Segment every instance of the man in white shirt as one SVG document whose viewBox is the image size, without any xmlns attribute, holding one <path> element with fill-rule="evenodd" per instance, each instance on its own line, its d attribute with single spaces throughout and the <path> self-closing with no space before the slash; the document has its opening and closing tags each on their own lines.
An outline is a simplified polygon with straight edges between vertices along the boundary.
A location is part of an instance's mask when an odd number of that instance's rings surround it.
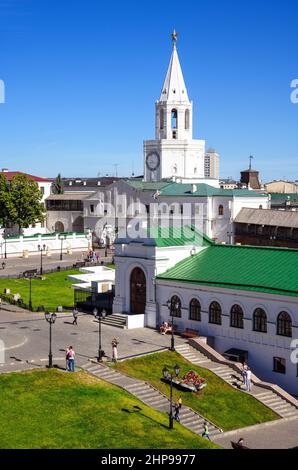
<svg viewBox="0 0 298 470">
<path fill-rule="evenodd" d="M 251 391 L 251 377 L 252 373 L 250 369 L 251 368 L 247 368 L 246 375 L 246 389 L 247 391 Z"/>
</svg>

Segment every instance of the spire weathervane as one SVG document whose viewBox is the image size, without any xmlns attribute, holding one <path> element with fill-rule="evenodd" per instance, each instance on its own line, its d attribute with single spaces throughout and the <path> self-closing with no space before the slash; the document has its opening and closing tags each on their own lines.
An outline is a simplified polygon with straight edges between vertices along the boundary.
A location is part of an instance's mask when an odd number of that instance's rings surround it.
<svg viewBox="0 0 298 470">
<path fill-rule="evenodd" d="M 175 48 L 176 44 L 178 35 L 175 30 L 175 28 L 171 36 L 172 38 L 173 45 Z"/>
</svg>

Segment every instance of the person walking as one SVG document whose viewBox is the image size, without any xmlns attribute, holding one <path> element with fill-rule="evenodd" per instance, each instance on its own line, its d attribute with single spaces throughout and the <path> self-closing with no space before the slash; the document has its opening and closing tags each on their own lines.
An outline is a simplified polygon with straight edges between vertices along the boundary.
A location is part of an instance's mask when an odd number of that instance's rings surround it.
<svg viewBox="0 0 298 470">
<path fill-rule="evenodd" d="M 203 434 L 202 432 L 202 437 L 204 437 L 210 441 L 211 441 L 209 434 L 209 430 L 207 421 L 204 422 Z"/>
<path fill-rule="evenodd" d="M 180 407 L 178 401 L 176 404 L 175 402 L 174 412 L 175 410 L 174 419 L 178 422 L 180 422 Z"/>
<path fill-rule="evenodd" d="M 180 394 L 178 401 L 180 411 L 182 407 L 182 398 Z"/>
<path fill-rule="evenodd" d="M 246 390 L 250 392 L 251 390 L 251 377 L 252 373 L 250 368 L 248 366 L 246 373 Z"/>
<path fill-rule="evenodd" d="M 77 308 L 75 307 L 73 310 L 73 325 L 77 325 L 76 326 L 78 325 L 77 321 L 78 317 L 78 313 L 79 313 Z"/>
<path fill-rule="evenodd" d="M 112 344 L 112 358 L 113 362 L 117 362 L 118 356 L 118 350 L 117 352 L 118 343 L 117 339 L 114 337 L 111 344 Z"/>
<path fill-rule="evenodd" d="M 247 371 L 248 367 L 246 363 L 244 361 L 242 368 L 241 374 L 243 379 L 243 383 L 246 388 L 247 385 Z"/>
<path fill-rule="evenodd" d="M 75 372 L 75 351 L 74 351 L 72 346 L 69 346 L 68 350 L 67 351 L 67 370 L 70 372 Z"/>
</svg>

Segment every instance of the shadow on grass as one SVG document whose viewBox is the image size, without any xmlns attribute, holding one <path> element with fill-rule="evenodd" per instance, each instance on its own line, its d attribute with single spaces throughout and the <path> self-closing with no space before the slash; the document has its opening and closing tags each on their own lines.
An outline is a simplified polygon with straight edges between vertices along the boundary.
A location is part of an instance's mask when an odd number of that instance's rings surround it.
<svg viewBox="0 0 298 470">
<path fill-rule="evenodd" d="M 144 413 L 141 413 L 142 410 L 143 409 L 138 406 L 135 405 L 133 410 L 130 410 L 126 408 L 122 408 L 121 411 L 131 414 L 134 413 L 140 413 L 141 415 L 149 420 L 154 423 L 166 429 L 169 429 L 168 426 L 167 426 L 156 420 Z"/>
</svg>

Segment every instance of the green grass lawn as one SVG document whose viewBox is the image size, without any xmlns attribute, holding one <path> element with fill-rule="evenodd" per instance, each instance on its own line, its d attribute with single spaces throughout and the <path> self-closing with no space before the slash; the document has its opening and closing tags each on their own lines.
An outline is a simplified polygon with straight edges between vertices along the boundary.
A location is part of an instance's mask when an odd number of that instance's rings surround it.
<svg viewBox="0 0 298 470">
<path fill-rule="evenodd" d="M 76 269 L 72 270 L 67 270 L 59 272 L 51 273 L 44 275 L 45 280 L 41 280 L 41 278 L 32 278 L 32 301 L 33 309 L 35 309 L 42 304 L 47 310 L 55 310 L 58 305 L 62 305 L 64 307 L 69 307 L 73 306 L 74 298 L 74 292 L 71 286 L 74 282 L 67 279 L 67 275 L 79 273 L 80 271 Z M 12 294 L 19 293 L 21 296 L 25 304 L 29 305 L 29 280 L 21 278 L 22 279 L 0 279 L 0 293 L 3 294 L 5 288 L 10 288 Z"/>
<path fill-rule="evenodd" d="M 188 371 L 193 370 L 207 381 L 207 387 L 197 392 L 184 392 L 173 388 L 173 394 L 175 401 L 181 396 L 184 404 L 189 406 L 213 422 L 225 431 L 231 430 L 273 420 L 279 418 L 276 414 L 249 395 L 239 391 L 233 388 L 208 370 L 192 365 L 179 354 L 172 352 L 164 352 L 124 361 L 119 363 L 115 366 L 118 370 L 148 382 L 168 396 L 169 392 L 170 386 L 161 380 L 162 374 L 162 370 L 165 365 L 172 371 L 177 362 L 181 369 L 180 375 L 184 376 Z"/>
<path fill-rule="evenodd" d="M 176 422 L 173 430 L 167 429 L 168 421 L 167 416 L 151 409 L 119 388 L 104 383 L 83 372 L 71 374 L 54 370 L 4 374 L 0 376 L 0 449 L 40 448 L 51 449 L 95 448 L 110 449 L 115 448 L 178 449 L 215 448 L 215 445 L 189 431 Z M 139 406 L 141 410 L 137 412 L 135 406 Z"/>
</svg>

